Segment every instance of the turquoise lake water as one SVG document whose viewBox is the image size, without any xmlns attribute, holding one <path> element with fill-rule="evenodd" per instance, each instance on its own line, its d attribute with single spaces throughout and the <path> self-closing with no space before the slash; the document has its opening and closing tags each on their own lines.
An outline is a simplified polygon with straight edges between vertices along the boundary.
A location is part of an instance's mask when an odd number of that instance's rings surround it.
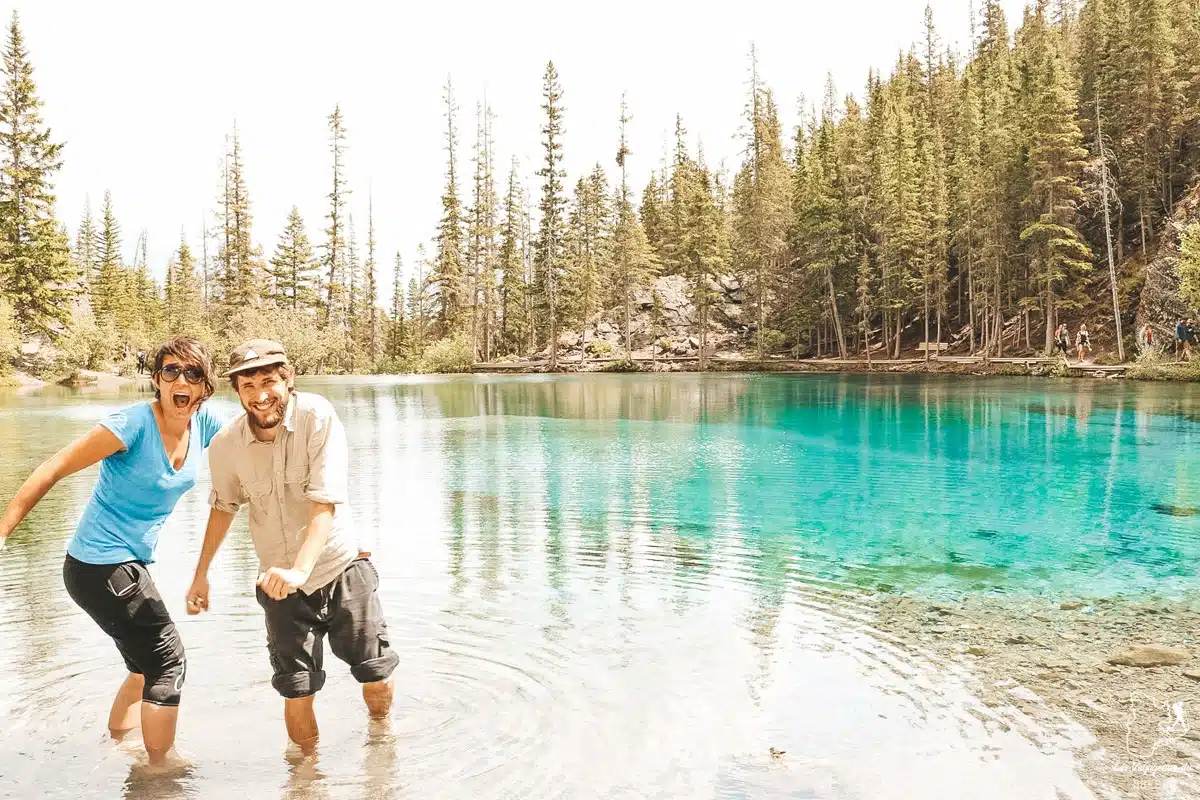
<svg viewBox="0 0 1200 800">
<path fill-rule="evenodd" d="M 1200 544 L 1200 405 L 1191 386 L 1117 382 L 888 376 L 592 375 L 381 379 L 301 379 L 300 388 L 328 395 L 346 424 L 352 455 L 352 505 L 361 540 L 380 568 L 382 598 L 401 663 L 397 701 L 390 726 L 368 726 L 348 670 L 335 662 L 317 704 L 323 743 L 318 761 L 288 753 L 253 586 L 257 568 L 242 516 L 213 568 L 213 612 L 191 619 L 182 608 L 206 518 L 207 476 L 180 503 L 162 535 L 154 576 L 183 634 L 190 661 L 178 742 L 196 767 L 167 782 L 141 774 L 136 747 L 112 746 L 102 724 L 123 670 L 113 645 L 67 597 L 60 578 L 64 547 L 95 480 L 94 469 L 59 485 L 18 531 L 0 562 L 0 797 L 222 797 L 254 793 L 287 798 L 496 797 L 956 798 L 1086 797 L 1066 748 L 1012 710 L 981 707 L 960 670 L 880 633 L 870 623 L 879 592 L 914 592 L 951 598 L 974 592 L 1063 596 L 1133 594 L 1194 597 Z M 6 503 L 31 469 L 110 411 L 149 395 L 133 389 L 114 394 L 48 390 L 0 395 L 0 502 Z M 235 398 L 226 391 L 210 402 L 232 414 Z"/>
</svg>

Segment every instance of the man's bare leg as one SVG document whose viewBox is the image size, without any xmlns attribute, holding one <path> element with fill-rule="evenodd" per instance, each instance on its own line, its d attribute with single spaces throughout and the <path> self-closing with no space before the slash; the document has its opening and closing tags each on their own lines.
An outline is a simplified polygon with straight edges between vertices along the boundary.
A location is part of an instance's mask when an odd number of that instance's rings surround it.
<svg viewBox="0 0 1200 800">
<path fill-rule="evenodd" d="M 394 689 L 394 680 L 390 678 L 387 680 L 368 683 L 363 684 L 362 689 L 363 698 L 367 706 L 370 716 L 375 717 L 384 717 L 388 715 L 393 701 Z"/>
<path fill-rule="evenodd" d="M 129 673 L 116 694 L 112 706 L 108 723 L 109 731 L 113 738 L 119 741 L 130 731 L 141 724 L 141 708 L 144 683 L 144 677 L 139 674 Z"/>
<path fill-rule="evenodd" d="M 307 756 L 317 744 L 319 733 L 314 711 L 314 702 L 315 694 L 299 698 L 285 698 L 284 717 L 288 735 L 291 741 L 297 744 Z"/>
</svg>

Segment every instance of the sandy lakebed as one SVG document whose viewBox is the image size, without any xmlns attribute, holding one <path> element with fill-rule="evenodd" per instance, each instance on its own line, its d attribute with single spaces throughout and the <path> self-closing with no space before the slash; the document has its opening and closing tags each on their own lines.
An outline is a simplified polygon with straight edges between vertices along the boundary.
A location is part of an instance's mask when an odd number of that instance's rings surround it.
<svg viewBox="0 0 1200 800">
<path fill-rule="evenodd" d="M 1080 775 L 1098 797 L 1146 800 L 1200 797 L 1200 658 L 1196 658 L 1195 636 L 1200 616 L 1197 603 L 1173 603 L 1153 598 L 1075 598 L 1065 599 L 972 595 L 951 603 L 885 593 L 878 596 L 876 626 L 904 643 L 936 654 L 943 661 L 964 665 L 983 704 L 988 708 L 1013 707 L 1033 723 L 1030 730 L 1057 733 L 1077 755 Z M 1012 724 L 997 716 L 996 725 Z"/>
</svg>

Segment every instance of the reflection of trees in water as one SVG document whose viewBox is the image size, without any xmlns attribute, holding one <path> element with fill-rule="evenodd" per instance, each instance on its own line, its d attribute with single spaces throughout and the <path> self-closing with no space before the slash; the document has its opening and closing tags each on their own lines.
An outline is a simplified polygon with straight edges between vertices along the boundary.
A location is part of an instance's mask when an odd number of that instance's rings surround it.
<svg viewBox="0 0 1200 800">
<path fill-rule="evenodd" d="M 59 665 L 68 660 L 78 660 L 79 653 L 67 655 L 79 646 L 78 636 L 92 623 L 75 606 L 63 588 L 62 571 L 65 547 L 92 492 L 99 467 L 93 467 L 62 482 L 52 489 L 14 532 L 2 568 L 6 594 L 4 655 L 23 686 L 39 686 L 46 681 L 48 665 Z M 37 418 L 14 413 L 0 415 L 0 510 L 6 506 L 36 466 L 93 426 L 91 421 L 56 414 L 49 404 L 32 402 L 41 408 Z M 33 713 L 57 707 L 59 695 L 53 691 L 37 693 Z"/>
<path fill-rule="evenodd" d="M 397 402 L 445 425 L 440 445 L 449 459 L 447 502 L 452 568 L 460 581 L 478 579 L 499 589 L 520 579 L 536 560 L 563 618 L 575 577 L 602 586 L 612 574 L 620 575 L 619 597 L 632 609 L 638 582 L 667 579 L 675 606 L 681 611 L 742 554 L 724 549 L 740 529 L 752 580 L 771 584 L 785 551 L 817 578 L 882 575 L 906 589 L 944 576 L 979 586 L 1055 577 L 1051 565 L 1084 573 L 1112 568 L 1113 559 L 1134 560 L 1154 574 L 1189 574 L 1191 558 L 1183 536 L 1197 520 L 1144 518 L 1138 503 L 1150 506 L 1138 470 L 1164 471 L 1161 447 L 1155 464 L 1139 448 L 1159 437 L 1181 442 L 1161 484 L 1175 505 L 1198 505 L 1200 471 L 1192 467 L 1193 423 L 1173 414 L 1195 412 L 1200 406 L 1177 387 L 1136 386 L 1111 382 L 864 375 L 847 376 L 577 375 L 417 380 L 391 387 Z M 764 608 L 772 607 L 775 595 L 764 589 Z"/>
</svg>

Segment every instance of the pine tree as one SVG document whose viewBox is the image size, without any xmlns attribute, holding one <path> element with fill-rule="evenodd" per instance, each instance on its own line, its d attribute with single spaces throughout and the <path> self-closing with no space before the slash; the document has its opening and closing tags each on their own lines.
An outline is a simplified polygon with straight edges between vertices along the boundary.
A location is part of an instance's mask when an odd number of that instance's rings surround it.
<svg viewBox="0 0 1200 800">
<path fill-rule="evenodd" d="M 239 309 L 257 306 L 260 300 L 261 266 L 261 251 L 252 244 L 252 219 L 251 204 L 246 183 L 239 136 L 235 125 L 225 160 L 223 188 L 219 211 L 222 222 L 222 241 L 218 256 L 220 267 L 219 283 L 221 287 L 224 318 L 228 319 Z"/>
<path fill-rule="evenodd" d="M 495 281 L 497 254 L 496 237 L 497 231 L 496 208 L 497 203 L 493 172 L 491 123 L 494 116 L 490 108 L 480 105 L 477 109 L 477 135 L 474 150 L 473 202 L 468 214 L 466 263 L 468 267 L 467 281 L 471 322 L 470 327 L 472 350 L 476 359 L 489 360 L 492 352 Z"/>
<path fill-rule="evenodd" d="M 925 360 L 929 360 L 930 346 L 930 314 L 936 317 L 936 340 L 940 345 L 942 338 L 941 325 L 946 313 L 950 250 L 950 196 L 944 120 L 950 118 L 951 112 L 947 105 L 947 86 L 957 81 L 957 75 L 943 64 L 931 6 L 927 6 L 925 13 L 925 39 L 923 68 L 924 94 L 922 129 L 924 134 L 920 147 L 925 223 L 928 240 L 925 244 L 922 265 L 923 281 Z"/>
<path fill-rule="evenodd" d="M 333 157 L 332 187 L 328 195 L 329 207 L 326 217 L 328 224 L 324 231 L 326 238 L 322 260 L 325 269 L 326 289 L 324 320 L 328 326 L 336 324 L 343 314 L 345 301 L 343 288 L 344 278 L 342 271 L 346 259 L 345 244 L 344 214 L 350 192 L 346 182 L 344 161 L 347 133 L 339 103 L 327 119 L 330 136 L 330 151 Z"/>
<path fill-rule="evenodd" d="M 89 291 L 97 279 L 99 261 L 96 247 L 97 231 L 90 204 L 90 198 L 85 198 L 84 211 L 76 237 L 76 242 L 73 254 L 75 272 L 84 279 Z"/>
<path fill-rule="evenodd" d="M 402 358 L 406 342 L 406 320 L 404 287 L 402 282 L 403 268 L 401 254 L 397 251 L 394 265 L 392 289 L 392 301 L 389 319 L 388 334 L 385 347 L 387 357 L 391 360 L 396 361 Z"/>
<path fill-rule="evenodd" d="M 105 190 L 100 226 L 96 236 L 95 247 L 97 259 L 97 277 L 91 287 L 91 302 L 93 313 L 98 320 L 110 319 L 115 322 L 125 298 L 123 293 L 124 267 L 121 252 L 121 242 L 120 227 L 113 210 L 111 193 Z"/>
<path fill-rule="evenodd" d="M 641 225 L 656 256 L 656 262 L 661 265 L 666 258 L 668 234 L 666 229 L 667 201 L 665 175 L 661 180 L 658 173 L 652 171 L 643 192 L 639 211 Z"/>
<path fill-rule="evenodd" d="M 372 365 L 377 364 L 380 358 L 380 346 L 379 321 L 377 312 L 378 296 L 375 250 L 376 246 L 375 231 L 373 220 L 373 202 L 369 195 L 368 210 L 368 231 L 367 256 L 364 266 L 363 295 L 363 323 L 365 330 L 361 342 Z"/>
<path fill-rule="evenodd" d="M 558 280 L 564 265 L 565 213 L 566 200 L 563 191 L 562 149 L 563 121 L 562 91 L 553 62 L 548 62 L 544 79 L 542 108 L 546 114 L 546 122 L 542 129 L 545 158 L 544 167 L 537 173 L 543 180 L 542 199 L 540 203 L 541 221 L 538 232 L 536 264 L 537 288 L 549 329 L 550 370 L 557 369 L 559 296 Z"/>
<path fill-rule="evenodd" d="M 1141 252 L 1144 257 L 1154 240 L 1156 224 L 1164 217 L 1169 200 L 1163 166 L 1170 157 L 1175 111 L 1179 101 L 1174 83 L 1175 64 L 1168 15 L 1167 0 L 1131 0 L 1128 65 L 1134 71 L 1126 104 L 1130 111 L 1131 147 L 1125 170 L 1128 176 L 1125 182 L 1135 200 Z"/>
<path fill-rule="evenodd" d="M 639 287 L 649 282 L 658 265 L 657 257 L 641 221 L 633 208 L 628 182 L 627 163 L 632 152 L 628 145 L 626 128 L 631 119 L 623 94 L 619 122 L 619 144 L 615 161 L 621 169 L 621 183 L 616 197 L 615 224 L 612 247 L 613 281 L 616 297 L 624 311 L 624 332 L 626 359 L 632 359 L 632 305 L 634 292 Z"/>
<path fill-rule="evenodd" d="M 500 303 L 500 340 L 503 351 L 508 354 L 520 352 L 527 337 L 529 319 L 524 312 L 526 298 L 529 288 L 525 279 L 522 232 L 523 222 L 522 197 L 518 179 L 518 163 L 514 156 L 511 166 L 507 191 L 504 202 L 505 208 L 498 259 L 498 267 L 501 272 Z"/>
<path fill-rule="evenodd" d="M 271 282 L 274 289 L 269 299 L 277 306 L 294 312 L 316 308 L 320 303 L 318 288 L 318 270 L 303 220 L 297 207 L 293 206 L 287 219 L 284 230 L 280 234 L 275 253 L 271 259 Z"/>
<path fill-rule="evenodd" d="M 358 340 L 361 299 L 361 268 L 358 257 L 358 246 L 353 216 L 351 212 L 347 217 L 346 229 L 347 233 L 345 252 L 345 260 L 341 270 L 344 280 L 343 295 L 346 299 L 343 323 L 348 340 L 351 345 Z"/>
<path fill-rule="evenodd" d="M 1030 67 L 1025 72 L 1033 83 L 1027 116 L 1030 139 L 1028 165 L 1032 178 L 1031 204 L 1038 214 L 1019 236 L 1032 246 L 1032 272 L 1043 288 L 1043 309 L 1045 321 L 1045 350 L 1048 355 L 1053 349 L 1053 333 L 1057 325 L 1055 315 L 1059 302 L 1060 288 L 1065 281 L 1078 285 L 1079 277 L 1091 270 L 1090 251 L 1076 228 L 1076 209 L 1084 195 L 1077 182 L 1084 168 L 1087 150 L 1081 146 L 1082 134 L 1075 117 L 1076 97 L 1072 89 L 1062 46 L 1046 22 L 1047 0 L 1038 0 L 1035 12 L 1025 22 L 1022 41 Z"/>
<path fill-rule="evenodd" d="M 42 106 L 33 77 L 33 70 L 19 25 L 18 16 L 14 10 L 3 59 L 5 76 L 3 95 L 0 99 L 0 272 L 0 281 L 20 332 L 55 334 L 60 326 L 69 326 L 73 291 L 69 285 L 77 276 L 71 264 L 67 236 L 56 220 L 52 178 L 61 167 L 62 144 L 53 142 L 39 112 Z"/>
<path fill-rule="evenodd" d="M 437 288 L 440 305 L 439 314 L 442 334 L 448 336 L 464 330 L 464 268 L 462 208 L 458 193 L 457 172 L 457 144 L 456 121 L 457 112 L 452 85 L 448 77 L 444 93 L 446 128 L 447 173 L 445 189 L 442 196 L 442 214 L 437 241 L 437 253 L 432 278 Z"/>
<path fill-rule="evenodd" d="M 598 163 L 591 174 L 577 181 L 567 234 L 567 264 L 564 279 L 564 311 L 569 309 L 571 321 L 578 323 L 583 331 L 583 346 L 586 355 L 588 325 L 591 317 L 600 305 L 603 282 L 611 272 L 608 232 L 611 227 L 609 216 L 607 178 Z"/>
<path fill-rule="evenodd" d="M 169 269 L 170 289 L 168 295 L 167 316 L 170 335 L 200 336 L 202 323 L 202 303 L 199 279 L 196 272 L 195 260 L 185 238 L 181 235 L 180 246 Z"/>
<path fill-rule="evenodd" d="M 429 291 L 430 280 L 429 265 L 423 245 L 418 245 L 418 254 L 416 264 L 416 274 L 410 278 L 407 295 L 408 309 L 408 316 L 410 323 L 410 346 L 412 354 L 419 357 L 424 352 L 433 313 Z"/>
<path fill-rule="evenodd" d="M 758 357 L 762 359 L 767 348 L 776 281 L 786 253 L 787 231 L 790 224 L 790 171 L 784 158 L 781 128 L 772 92 L 760 81 L 756 52 L 752 46 L 749 100 L 745 108 L 746 129 L 744 135 L 747 144 L 743 166 L 734 180 L 734 204 L 735 208 L 733 254 L 737 268 L 744 278 L 754 311 Z"/>
<path fill-rule="evenodd" d="M 691 299 L 696 311 L 696 323 L 698 331 L 700 370 L 707 368 L 709 313 L 716 297 L 714 288 L 722 266 L 722 257 L 720 237 L 720 221 L 713 190 L 713 179 L 707 168 L 699 163 L 687 189 L 680 241 L 679 255 L 680 263 L 689 279 Z"/>
<path fill-rule="evenodd" d="M 1011 111 L 1012 85 L 1011 58 L 1005 16 L 998 2 L 988 0 L 984 7 L 983 34 L 970 70 L 975 74 L 974 93 L 970 101 L 978 104 L 980 143 L 979 161 L 972 182 L 976 195 L 975 205 L 979 212 L 978 224 L 980 266 L 983 273 L 979 282 L 983 304 L 983 339 L 984 355 L 1002 355 L 1002 335 L 1004 315 L 1003 289 L 1011 255 L 1016 250 L 1013 226 L 1013 207 L 1007 186 L 1017 157 Z"/>
</svg>

